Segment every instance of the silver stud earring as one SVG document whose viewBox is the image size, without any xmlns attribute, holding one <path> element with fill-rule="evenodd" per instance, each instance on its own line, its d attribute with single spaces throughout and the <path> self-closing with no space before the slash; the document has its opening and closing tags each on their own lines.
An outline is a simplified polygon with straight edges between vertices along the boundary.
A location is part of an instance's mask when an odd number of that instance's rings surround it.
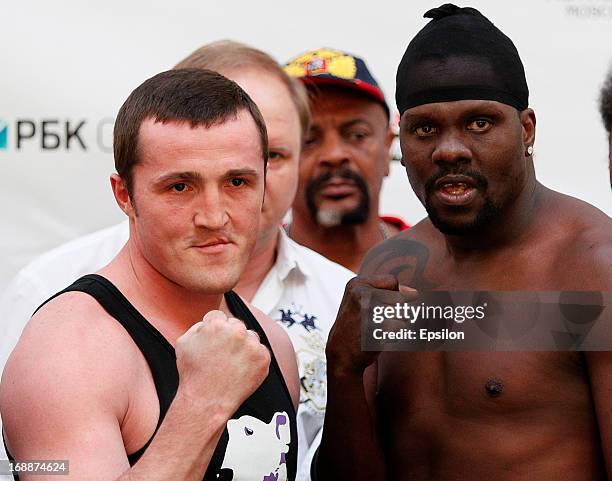
<svg viewBox="0 0 612 481">
<path fill-rule="evenodd" d="M 532 156 L 533 152 L 533 150 L 534 150 L 532 145 L 530 145 L 527 147 L 526 154 L 528 156 Z"/>
</svg>

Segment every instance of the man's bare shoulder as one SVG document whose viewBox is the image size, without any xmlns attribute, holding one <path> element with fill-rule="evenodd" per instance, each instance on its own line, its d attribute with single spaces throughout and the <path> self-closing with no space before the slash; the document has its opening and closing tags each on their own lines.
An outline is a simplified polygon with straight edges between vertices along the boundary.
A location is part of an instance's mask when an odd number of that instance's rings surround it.
<svg viewBox="0 0 612 481">
<path fill-rule="evenodd" d="M 563 216 L 572 221 L 587 226 L 599 226 L 608 229 L 608 233 L 612 227 L 612 219 L 601 210 L 585 201 L 575 197 L 548 189 L 550 193 L 549 202 L 555 206 L 559 216 Z"/>
<path fill-rule="evenodd" d="M 119 323 L 110 317 L 93 298 L 84 293 L 70 292 L 51 300 L 34 315 L 27 325 L 5 368 L 2 378 L 1 400 L 3 411 L 32 396 L 53 396 L 59 400 L 64 396 L 108 396 L 112 407 L 119 409 L 120 401 L 125 400 L 125 396 L 116 396 L 128 383 L 132 371 L 128 366 L 139 366 L 134 361 L 137 349 Z"/>
<path fill-rule="evenodd" d="M 571 270 L 574 279 L 581 279 L 581 287 L 586 289 L 607 290 L 612 289 L 612 229 L 612 219 L 603 212 L 584 201 L 563 194 L 555 193 L 553 197 L 555 217 L 559 219 L 558 224 L 557 235 L 562 239 L 564 264 Z"/>
<path fill-rule="evenodd" d="M 292 343 L 287 333 L 269 316 L 245 300 L 245 303 L 251 311 L 264 331 L 270 343 L 275 357 L 281 370 L 296 410 L 299 400 L 299 381 L 297 367 L 297 363 Z"/>
<path fill-rule="evenodd" d="M 412 227 L 385 241 L 372 248 L 365 257 L 360 270 L 360 275 L 383 274 L 394 274 L 398 279 L 411 282 L 411 285 L 418 284 L 423 288 L 430 287 L 422 275 L 428 261 L 435 256 L 439 249 L 443 247 L 444 240 L 442 235 L 432 224 L 427 217 Z"/>
<path fill-rule="evenodd" d="M 292 343 L 288 335 L 279 325 L 276 321 L 253 305 L 245 300 L 245 303 L 256 319 L 264 331 L 270 342 L 272 348 L 276 356 L 283 353 L 290 353 L 293 358 L 294 356 L 294 352 Z"/>
<path fill-rule="evenodd" d="M 282 328 L 269 316 L 249 302 L 243 299 L 243 300 L 268 337 L 273 337 L 277 341 L 291 346 L 291 341 Z"/>
<path fill-rule="evenodd" d="M 113 359 L 121 356 L 125 349 L 118 353 L 117 348 L 133 344 L 124 328 L 113 318 L 106 311 L 94 298 L 87 294 L 79 292 L 67 292 L 53 299 L 40 308 L 27 324 L 18 345 L 20 349 L 34 349 L 38 343 L 45 343 L 40 346 L 55 345 L 62 351 L 80 351 L 81 355 L 91 350 L 99 358 L 108 351 L 113 353 Z"/>
<path fill-rule="evenodd" d="M 582 271 L 583 275 L 581 277 L 586 283 L 583 288 L 597 290 L 612 290 L 612 229 L 608 221 L 599 225 L 595 224 L 585 225 L 583 229 L 579 231 L 571 247 L 577 265 L 576 270 Z"/>
</svg>

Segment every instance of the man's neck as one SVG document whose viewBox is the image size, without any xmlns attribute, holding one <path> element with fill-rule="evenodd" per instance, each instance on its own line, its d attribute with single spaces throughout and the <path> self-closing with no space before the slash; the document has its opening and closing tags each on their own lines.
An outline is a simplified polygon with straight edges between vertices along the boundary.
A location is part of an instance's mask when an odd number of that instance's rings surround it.
<svg viewBox="0 0 612 481">
<path fill-rule="evenodd" d="M 359 269 L 362 260 L 367 251 L 383 240 L 385 235 L 381 229 L 379 217 L 375 214 L 371 214 L 365 223 L 350 225 L 341 225 L 333 227 L 323 227 L 312 220 L 310 216 L 294 216 L 289 233 L 290 237 L 298 243 L 309 248 L 355 272 Z"/>
<path fill-rule="evenodd" d="M 457 235 L 444 235 L 448 252 L 451 256 L 458 260 L 471 258 L 475 256 L 485 256 L 488 252 L 495 253 L 505 247 L 511 247 L 521 243 L 533 232 L 542 209 L 543 203 L 547 193 L 547 189 L 534 179 L 528 183 L 515 201 L 485 228 L 471 234 Z"/>
<path fill-rule="evenodd" d="M 274 228 L 263 234 L 259 238 L 242 275 L 238 283 L 234 289 L 240 296 L 249 301 L 252 300 L 264 279 L 273 266 L 276 259 L 280 237 L 279 227 Z"/>
</svg>

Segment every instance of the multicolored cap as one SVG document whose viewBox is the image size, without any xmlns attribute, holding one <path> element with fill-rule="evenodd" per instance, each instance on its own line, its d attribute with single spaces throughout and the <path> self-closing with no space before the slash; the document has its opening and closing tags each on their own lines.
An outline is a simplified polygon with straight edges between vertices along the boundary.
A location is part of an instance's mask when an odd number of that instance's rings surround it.
<svg viewBox="0 0 612 481">
<path fill-rule="evenodd" d="M 344 86 L 365 93 L 382 104 L 388 115 L 389 111 L 383 92 L 362 59 L 348 53 L 327 48 L 318 48 L 307 52 L 291 60 L 285 65 L 284 70 L 289 76 L 300 79 L 306 85 L 310 84 L 321 85 L 333 85 Z"/>
</svg>

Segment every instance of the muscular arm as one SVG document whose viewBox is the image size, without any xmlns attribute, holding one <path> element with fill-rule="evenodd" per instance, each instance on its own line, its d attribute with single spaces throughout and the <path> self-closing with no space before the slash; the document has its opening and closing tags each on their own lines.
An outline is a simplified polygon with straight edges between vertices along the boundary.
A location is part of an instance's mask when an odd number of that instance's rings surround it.
<svg viewBox="0 0 612 481">
<path fill-rule="evenodd" d="M 317 481 L 341 479 L 362 480 L 385 480 L 386 476 L 384 457 L 377 435 L 376 407 L 375 402 L 377 365 L 374 361 L 379 353 L 361 352 L 361 294 L 373 288 L 381 298 L 389 294 L 399 302 L 401 296 L 397 292 L 400 285 L 423 288 L 432 287 L 423 275 L 429 252 L 422 243 L 397 237 L 373 248 L 365 258 L 358 277 L 349 282 L 338 316 L 330 335 L 327 347 L 328 399 L 321 445 L 315 462 Z M 407 291 L 402 287 L 402 293 L 407 295 Z"/>
<path fill-rule="evenodd" d="M 199 332 L 195 326 L 177 341 L 177 363 L 180 375 L 179 389 L 167 414 L 152 442 L 135 466 L 130 468 L 126 453 L 123 427 L 133 395 L 133 359 L 117 335 L 101 319 L 82 294 L 67 294 L 73 302 L 53 302 L 33 318 L 7 365 L 0 387 L 0 408 L 9 449 L 16 459 L 69 459 L 70 473 L 65 480 L 178 480 L 200 481 L 227 421 L 245 396 L 224 396 L 222 390 L 231 391 L 236 383 L 227 382 L 234 375 L 230 360 L 237 351 L 232 337 L 227 337 L 226 327 L 218 322 L 208 322 Z M 197 356 L 185 355 L 200 345 L 203 338 L 218 340 L 206 347 L 220 358 L 225 357 L 225 369 L 203 373 L 189 367 L 202 364 Z M 258 364 L 258 359 L 247 356 L 240 359 L 241 365 Z M 21 476 L 22 481 L 41 481 L 48 477 L 36 476 Z M 224 348 L 231 356 L 220 356 L 221 343 L 226 344 Z M 265 377 L 265 365 L 262 376 L 254 375 L 254 383 Z M 216 393 L 205 397 L 201 392 Z"/>
<path fill-rule="evenodd" d="M 606 467 L 608 478 L 612 478 L 612 386 L 610 382 L 612 375 L 612 352 L 590 352 L 585 354 L 587 361 L 591 387 L 599 429 L 601 445 Z"/>
<path fill-rule="evenodd" d="M 612 374 L 612 345 L 609 352 L 591 352 L 585 353 L 596 414 L 598 422 L 601 444 L 606 466 L 608 478 L 612 478 L 612 385 L 610 381 Z M 592 259 L 592 264 L 589 269 L 584 271 L 584 278 L 588 288 L 605 292 L 609 300 L 612 289 L 612 265 L 609 261 L 612 257 L 612 230 L 608 221 L 604 234 L 598 237 L 591 235 L 591 244 L 585 249 L 585 253 Z M 612 318 L 610 311 L 612 306 L 608 305 L 605 316 L 597 321 L 606 325 L 608 333 L 612 325 Z"/>
<path fill-rule="evenodd" d="M 315 472 L 312 480 L 321 481 L 347 479 L 354 481 L 364 480 L 386 480 L 384 457 L 378 440 L 374 401 L 376 384 L 376 362 L 367 368 L 364 372 L 348 372 L 334 367 L 328 359 L 328 399 L 321 443 L 315 459 Z"/>
</svg>

